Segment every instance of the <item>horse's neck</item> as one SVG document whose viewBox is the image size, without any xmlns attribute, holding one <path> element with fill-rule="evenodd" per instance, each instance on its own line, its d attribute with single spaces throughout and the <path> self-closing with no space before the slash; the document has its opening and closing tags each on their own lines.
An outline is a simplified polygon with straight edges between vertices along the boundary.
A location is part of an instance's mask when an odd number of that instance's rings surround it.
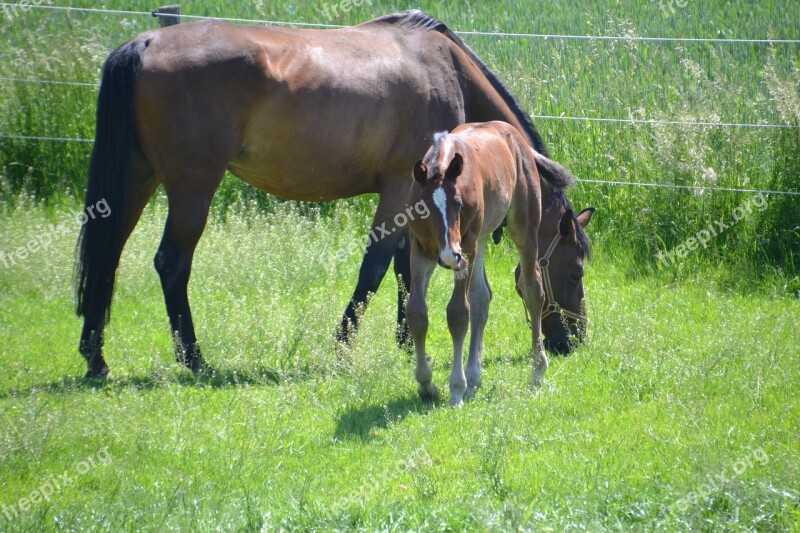
<svg viewBox="0 0 800 533">
<path fill-rule="evenodd" d="M 556 198 L 561 194 L 546 180 L 540 177 L 541 201 L 541 207 L 542 217 L 539 229 L 539 234 L 540 238 L 547 238 L 548 240 L 554 236 L 558 229 L 561 218 L 565 210 L 565 206 Z"/>
</svg>

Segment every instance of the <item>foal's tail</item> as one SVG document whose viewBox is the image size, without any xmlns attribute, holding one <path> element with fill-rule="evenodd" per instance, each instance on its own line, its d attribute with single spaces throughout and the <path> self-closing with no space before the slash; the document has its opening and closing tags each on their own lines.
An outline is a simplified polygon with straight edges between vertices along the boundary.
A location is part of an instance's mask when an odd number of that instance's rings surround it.
<svg viewBox="0 0 800 533">
<path fill-rule="evenodd" d="M 96 319 L 109 319 L 116 271 L 122 249 L 126 219 L 126 199 L 131 170 L 131 153 L 135 140 L 133 103 L 135 83 L 142 66 L 142 55 L 147 43 L 142 39 L 137 38 L 118 48 L 106 59 L 98 99 L 95 140 L 89 170 L 85 202 L 86 222 L 81 228 L 76 251 L 76 310 L 78 315 Z M 104 201 L 107 207 L 102 217 L 96 217 L 90 209 Z"/>
</svg>

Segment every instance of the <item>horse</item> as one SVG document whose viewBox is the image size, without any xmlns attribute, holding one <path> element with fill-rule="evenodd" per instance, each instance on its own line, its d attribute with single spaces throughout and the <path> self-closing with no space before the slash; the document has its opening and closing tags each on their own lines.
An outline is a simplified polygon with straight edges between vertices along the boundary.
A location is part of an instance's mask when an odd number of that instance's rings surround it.
<svg viewBox="0 0 800 533">
<path fill-rule="evenodd" d="M 546 155 L 542 139 L 525 111 L 496 74 L 444 23 L 418 10 L 387 15 L 349 28 L 326 30 L 256 27 L 206 20 L 143 32 L 111 53 L 104 64 L 97 105 L 95 140 L 88 173 L 85 206 L 105 200 L 111 209 L 110 217 L 91 220 L 81 228 L 76 255 L 76 312 L 84 318 L 79 350 L 87 362 L 86 378 L 105 377 L 109 370 L 104 357 L 104 330 L 110 319 L 115 279 L 122 251 L 143 210 L 158 186 L 163 186 L 168 199 L 168 217 L 154 263 L 161 282 L 177 360 L 196 371 L 206 367 L 196 336 L 187 291 L 195 248 L 205 228 L 211 202 L 226 170 L 257 188 L 284 199 L 304 201 L 328 201 L 374 192 L 380 196 L 372 227 L 383 228 L 401 211 L 410 180 L 407 169 L 432 141 L 431 133 L 472 121 L 505 120 L 521 130 L 527 144 Z M 367 248 L 360 267 L 357 284 L 337 329 L 339 340 L 350 343 L 361 319 L 356 311 L 376 292 L 393 259 L 398 282 L 397 341 L 401 345 L 409 342 L 404 306 L 409 275 L 408 230 L 387 233 Z"/>
<path fill-rule="evenodd" d="M 519 255 L 520 274 L 516 282 L 531 320 L 533 370 L 531 384 L 539 388 L 548 366 L 548 359 L 540 338 L 545 297 L 570 295 L 562 304 L 577 317 L 583 317 L 583 260 L 591 253 L 588 238 L 583 230 L 591 218 L 594 208 L 585 209 L 576 218 L 563 191 L 576 180 L 563 166 L 536 152 L 514 126 L 500 121 L 464 124 L 451 131 L 435 134 L 433 144 L 413 168 L 414 181 L 408 193 L 408 204 L 425 202 L 432 214 L 427 218 L 417 218 L 409 223 L 411 242 L 411 282 L 406 314 L 416 353 L 416 378 L 419 383 L 419 394 L 425 401 L 439 398 L 425 348 L 428 323 L 427 293 L 430 279 L 437 264 L 454 272 L 454 289 L 447 307 L 447 321 L 453 343 L 453 366 L 449 381 L 452 406 L 462 406 L 465 398 L 471 399 L 480 385 L 484 333 L 492 294 L 485 271 L 484 257 L 489 237 L 505 223 Z M 462 354 L 468 326 L 471 330 L 467 367 L 465 373 Z M 552 289 L 545 290 L 542 271 L 550 269 L 547 263 L 558 266 L 549 279 Z M 545 246 L 547 251 L 539 261 L 540 247 Z"/>
</svg>

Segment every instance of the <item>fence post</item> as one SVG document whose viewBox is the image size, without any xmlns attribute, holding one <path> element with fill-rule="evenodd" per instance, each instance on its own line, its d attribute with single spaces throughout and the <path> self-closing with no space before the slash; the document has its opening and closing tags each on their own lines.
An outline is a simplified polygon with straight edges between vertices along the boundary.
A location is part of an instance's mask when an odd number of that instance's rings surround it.
<svg viewBox="0 0 800 533">
<path fill-rule="evenodd" d="M 174 25 L 180 23 L 180 5 L 176 4 L 175 5 L 163 6 L 152 11 L 152 16 L 157 17 L 160 27 L 164 27 Z"/>
</svg>

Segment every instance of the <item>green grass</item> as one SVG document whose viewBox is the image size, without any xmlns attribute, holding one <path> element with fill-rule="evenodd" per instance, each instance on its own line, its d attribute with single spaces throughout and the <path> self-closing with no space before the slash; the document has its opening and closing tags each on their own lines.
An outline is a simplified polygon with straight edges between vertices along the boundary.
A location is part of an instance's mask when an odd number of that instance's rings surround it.
<svg viewBox="0 0 800 533">
<path fill-rule="evenodd" d="M 113 374 L 106 383 L 83 382 L 84 363 L 76 350 L 81 323 L 73 314 L 71 275 L 78 226 L 70 216 L 82 196 L 91 145 L 0 139 L 0 252 L 8 253 L 66 223 L 49 247 L 0 271 L 0 530 L 495 530 L 800 530 L 800 411 L 797 404 L 800 346 L 800 200 L 770 195 L 766 205 L 694 252 L 665 267 L 655 253 L 675 250 L 690 237 L 753 198 L 717 191 L 719 187 L 796 190 L 800 164 L 799 131 L 619 125 L 536 120 L 552 155 L 582 178 L 704 186 L 702 193 L 581 184 L 569 193 L 576 207 L 599 206 L 589 230 L 597 250 L 586 277 L 590 341 L 567 359 L 554 359 L 542 391 L 529 391 L 528 334 L 521 303 L 512 289 L 515 255 L 507 242 L 489 249 L 488 269 L 495 293 L 487 333 L 483 389 L 461 410 L 447 408 L 450 341 L 444 314 L 452 279 L 440 270 L 432 280 L 430 348 L 442 402 L 428 405 L 417 399 L 411 360 L 393 345 L 395 283 L 388 276 L 368 311 L 352 352 L 337 357 L 333 332 L 356 280 L 360 256 L 336 264 L 329 258 L 367 231 L 375 197 L 321 205 L 281 203 L 228 177 L 215 200 L 211 223 L 198 249 L 190 289 L 198 336 L 216 375 L 198 378 L 174 364 L 163 297 L 151 263 L 166 217 L 164 197 L 152 201 L 123 256 L 106 353 Z M 467 36 L 466 41 L 499 73 L 531 114 L 787 124 L 797 126 L 800 113 L 800 46 L 538 40 Z M 460 30 L 683 37 L 800 38 L 800 3 L 790 0 L 693 2 L 666 18 L 656 2 L 492 2 L 375 0 L 329 22 L 348 25 L 403 8 L 420 7 Z M 150 17 L 32 11 L 10 20 L 0 13 L 0 76 L 96 83 L 104 57 L 127 38 L 156 25 Z M 94 132 L 95 88 L 0 81 L 0 133 L 91 138 Z M 324 3 L 284 0 L 241 3 L 200 1 L 182 3 L 186 14 L 321 22 Z M 21 512 L 22 499 L 46 491 L 65 472 L 74 481 Z M 104 8 L 150 11 L 154 3 L 112 0 Z M 97 2 L 71 0 L 73 6 L 97 7 Z"/>
<path fill-rule="evenodd" d="M 431 285 L 431 345 L 436 383 L 445 391 L 439 404 L 425 404 L 417 398 L 411 360 L 393 345 L 393 282 L 388 278 L 366 312 L 363 329 L 351 353 L 337 358 L 332 331 L 353 287 L 359 256 L 337 265 L 326 261 L 339 247 L 368 228 L 368 218 L 358 209 L 342 206 L 325 216 L 303 213 L 293 204 L 279 205 L 271 215 L 245 209 L 210 225 L 199 247 L 190 287 L 198 333 L 216 376 L 198 379 L 174 364 L 163 301 L 151 262 L 166 214 L 160 200 L 148 209 L 124 254 L 106 352 L 113 374 L 105 384 L 81 381 L 84 364 L 76 349 L 81 322 L 72 315 L 71 260 L 75 234 L 56 236 L 50 248 L 0 271 L 0 514 L 65 472 L 73 482 L 9 521 L 0 515 L 1 530 L 238 530 L 281 529 L 444 530 L 574 529 L 605 530 L 800 530 L 799 409 L 794 399 L 800 387 L 798 320 L 800 303 L 777 286 L 763 285 L 746 295 L 715 284 L 719 273 L 674 280 L 668 274 L 632 275 L 600 245 L 586 277 L 591 328 L 589 342 L 569 357 L 554 359 L 543 390 L 530 392 L 529 335 L 512 280 L 515 255 L 507 243 L 489 250 L 488 270 L 495 293 L 487 333 L 483 387 L 463 409 L 447 408 L 450 343 L 444 312 L 453 278 L 439 269 Z M 13 250 L 60 223 L 72 224 L 68 209 L 43 210 L 18 201 L 20 207 L 1 215 L 0 250 Z M 728 481 L 708 486 L 720 474 Z M 704 495 L 692 504 L 691 493 Z"/>
</svg>

